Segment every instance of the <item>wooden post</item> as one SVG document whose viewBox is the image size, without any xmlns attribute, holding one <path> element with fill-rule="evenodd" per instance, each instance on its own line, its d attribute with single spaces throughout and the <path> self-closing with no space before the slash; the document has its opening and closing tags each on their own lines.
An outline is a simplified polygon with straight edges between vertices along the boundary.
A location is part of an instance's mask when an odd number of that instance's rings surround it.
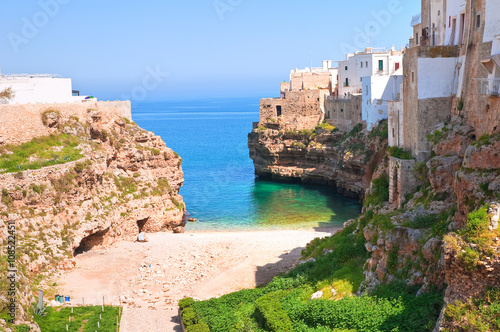
<svg viewBox="0 0 500 332">
<path fill-rule="evenodd" d="M 104 297 L 103 295 L 103 301 L 102 310 L 104 313 Z"/>
</svg>

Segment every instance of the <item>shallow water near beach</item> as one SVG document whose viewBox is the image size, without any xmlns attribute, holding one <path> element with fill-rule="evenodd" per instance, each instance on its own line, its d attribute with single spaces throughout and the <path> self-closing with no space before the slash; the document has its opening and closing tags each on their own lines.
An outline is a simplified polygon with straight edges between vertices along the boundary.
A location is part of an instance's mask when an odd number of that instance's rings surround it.
<svg viewBox="0 0 500 332">
<path fill-rule="evenodd" d="M 185 183 L 180 193 L 183 197 L 189 214 L 199 222 L 187 225 L 188 230 L 224 230 L 340 227 L 344 222 L 359 215 L 361 207 L 357 200 L 341 196 L 331 187 L 284 183 L 261 180 L 255 177 L 253 164 L 249 156 L 247 145 L 247 135 L 252 129 L 252 123 L 259 120 L 259 97 L 254 98 L 224 98 L 181 100 L 133 104 L 133 120 L 140 126 L 162 137 L 166 144 L 182 157 Z"/>
</svg>

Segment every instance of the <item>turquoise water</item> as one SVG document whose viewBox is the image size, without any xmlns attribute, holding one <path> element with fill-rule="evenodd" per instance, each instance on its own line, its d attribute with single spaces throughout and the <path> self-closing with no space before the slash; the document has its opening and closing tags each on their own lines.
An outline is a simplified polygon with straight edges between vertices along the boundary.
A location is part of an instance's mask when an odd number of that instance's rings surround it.
<svg viewBox="0 0 500 332">
<path fill-rule="evenodd" d="M 343 197 L 330 187 L 281 183 L 260 180 L 254 176 L 253 164 L 249 156 L 247 145 L 247 136 L 252 128 L 252 122 L 258 121 L 259 98 L 212 99 L 182 100 L 138 104 L 133 106 L 133 119 L 138 125 L 161 136 L 169 147 L 178 153 L 183 159 L 183 167 L 185 182 L 181 192 L 189 213 L 200 221 L 194 224 L 189 223 L 188 228 L 196 230 L 266 228 L 302 228 L 338 226 L 347 220 L 358 216 L 361 208 L 357 200 Z"/>
</svg>

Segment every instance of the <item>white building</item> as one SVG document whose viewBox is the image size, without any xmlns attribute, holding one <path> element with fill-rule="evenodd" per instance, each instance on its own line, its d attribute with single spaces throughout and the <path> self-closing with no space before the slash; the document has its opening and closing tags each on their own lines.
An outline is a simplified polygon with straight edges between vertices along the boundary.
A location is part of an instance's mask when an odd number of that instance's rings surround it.
<svg viewBox="0 0 500 332">
<path fill-rule="evenodd" d="M 398 100 L 400 99 L 401 87 L 403 80 L 402 70 L 398 70 L 395 75 L 373 76 L 366 76 L 362 78 L 363 89 L 362 100 L 362 120 L 366 122 L 368 130 L 370 129 L 380 121 L 380 120 L 388 118 L 388 102 Z"/>
<path fill-rule="evenodd" d="M 345 61 L 338 61 L 338 67 L 339 79 L 338 77 L 339 89 L 339 97 L 347 97 L 351 94 L 361 94 L 362 88 L 362 78 L 368 76 L 384 76 L 395 75 L 397 71 L 402 68 L 402 51 L 368 48 L 363 52 L 358 52 L 354 54 L 347 54 Z"/>
<path fill-rule="evenodd" d="M 70 78 L 61 78 L 46 74 L 31 74 L 0 75 L 0 92 L 11 87 L 13 94 L 13 99 L 1 101 L 2 103 L 17 104 L 40 103 L 65 103 L 82 102 L 87 96 L 73 95 L 80 93 L 72 91 L 72 83 Z"/>
<path fill-rule="evenodd" d="M 484 21 L 484 25 L 483 43 L 492 42 L 491 56 L 481 60 L 481 64 L 485 67 L 488 72 L 488 78 L 480 80 L 481 82 L 481 93 L 485 95 L 491 95 L 496 96 L 500 95 L 500 14 L 500 1 L 492 0 L 487 0 L 485 6 Z M 482 13 L 476 13 L 476 21 L 478 22 L 479 16 Z M 481 23 L 476 23 L 476 28 L 478 24 Z"/>
</svg>

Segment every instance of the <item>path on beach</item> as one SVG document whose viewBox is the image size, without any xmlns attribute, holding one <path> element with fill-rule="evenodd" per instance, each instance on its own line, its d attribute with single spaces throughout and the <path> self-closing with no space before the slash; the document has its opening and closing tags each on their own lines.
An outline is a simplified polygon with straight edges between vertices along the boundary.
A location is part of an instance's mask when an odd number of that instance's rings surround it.
<svg viewBox="0 0 500 332">
<path fill-rule="evenodd" d="M 85 297 L 85 304 L 102 304 L 103 295 L 106 303 L 118 305 L 121 301 L 124 307 L 120 332 L 146 332 L 180 331 L 177 307 L 178 300 L 188 296 L 203 299 L 220 296 L 227 293 L 269 282 L 276 275 L 291 268 L 300 258 L 301 251 L 311 239 L 332 235 L 334 229 L 321 231 L 306 230 L 251 231 L 247 232 L 201 232 L 178 234 L 164 233 L 148 234 L 149 242 L 145 243 L 121 242 L 106 250 L 90 251 L 77 256 L 77 268 L 61 275 L 57 281 L 61 293 L 71 295 L 73 303 L 80 304 Z"/>
</svg>

